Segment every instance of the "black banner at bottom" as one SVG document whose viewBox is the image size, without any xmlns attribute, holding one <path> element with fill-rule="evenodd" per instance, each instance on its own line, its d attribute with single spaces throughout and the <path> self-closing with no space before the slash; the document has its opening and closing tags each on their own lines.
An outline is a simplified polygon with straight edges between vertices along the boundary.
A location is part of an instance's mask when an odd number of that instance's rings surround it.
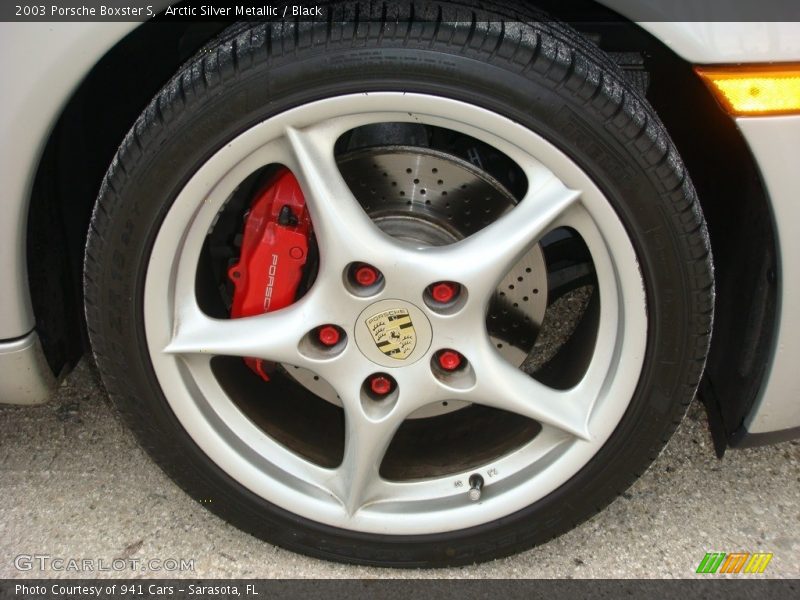
<svg viewBox="0 0 800 600">
<path fill-rule="evenodd" d="M 427 580 L 415 579 L 371 580 L 266 580 L 251 579 L 231 580 L 157 580 L 125 579 L 115 580 L 70 579 L 6 580 L 0 580 L 0 598 L 27 600 L 45 599 L 82 600 L 115 598 L 126 599 L 217 599 L 246 598 L 259 600 L 293 598 L 330 600 L 334 598 L 360 599 L 415 600 L 434 597 L 438 600 L 500 599 L 506 600 L 546 598 L 550 600 L 554 597 L 618 599 L 624 597 L 692 598 L 716 600 L 799 598 L 800 582 L 795 580 L 713 579 L 678 580 Z"/>
</svg>

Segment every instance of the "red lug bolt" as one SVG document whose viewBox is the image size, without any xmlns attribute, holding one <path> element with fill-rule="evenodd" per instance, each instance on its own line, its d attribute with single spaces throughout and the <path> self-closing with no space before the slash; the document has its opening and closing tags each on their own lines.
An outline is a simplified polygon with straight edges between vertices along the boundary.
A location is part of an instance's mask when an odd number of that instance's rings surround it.
<svg viewBox="0 0 800 600">
<path fill-rule="evenodd" d="M 324 325 L 318 329 L 318 339 L 322 345 L 330 347 L 335 345 L 341 340 L 341 334 L 339 329 L 332 325 Z"/>
<path fill-rule="evenodd" d="M 376 283 L 380 275 L 379 271 L 370 265 L 361 265 L 354 270 L 354 280 L 360 285 L 364 287 L 370 286 Z"/>
<path fill-rule="evenodd" d="M 393 387 L 392 382 L 389 377 L 382 375 L 375 375 L 370 378 L 369 383 L 370 389 L 372 393 L 378 396 L 384 396 L 390 393 Z"/>
<path fill-rule="evenodd" d="M 451 350 L 443 350 L 438 355 L 438 362 L 441 368 L 446 371 L 453 371 L 459 368 L 462 363 L 462 357 L 458 352 Z"/>
<path fill-rule="evenodd" d="M 430 288 L 430 292 L 431 296 L 435 301 L 443 304 L 451 302 L 458 294 L 460 290 L 459 284 L 452 282 L 439 282 L 433 284 Z"/>
</svg>

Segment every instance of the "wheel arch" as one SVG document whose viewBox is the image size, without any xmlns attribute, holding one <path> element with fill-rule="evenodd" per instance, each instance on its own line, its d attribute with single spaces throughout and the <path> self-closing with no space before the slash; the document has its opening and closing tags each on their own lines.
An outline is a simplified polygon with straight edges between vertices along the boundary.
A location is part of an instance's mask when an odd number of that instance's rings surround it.
<svg viewBox="0 0 800 600">
<path fill-rule="evenodd" d="M 608 52 L 639 85 L 647 87 L 647 95 L 672 136 L 695 183 L 708 222 L 715 259 L 717 285 L 716 320 L 706 372 L 701 390 L 719 453 L 752 407 L 765 373 L 774 332 L 777 267 L 774 230 L 771 219 L 769 201 L 754 160 L 732 119 L 723 113 L 693 73 L 689 64 L 641 27 L 592 1 L 596 23 L 575 22 L 571 15 L 559 13 L 558 2 L 539 2 L 558 17 L 566 18 Z M 88 346 L 83 315 L 82 280 L 83 253 L 91 210 L 104 174 L 121 140 L 141 111 L 180 65 L 227 24 L 221 23 L 148 23 L 135 28 L 98 61 L 66 104 L 48 138 L 34 181 L 28 215 L 27 246 L 28 274 L 36 325 L 50 366 L 56 374 L 74 363 Z M 759 292 L 746 297 L 736 294 L 737 288 L 746 286 Z"/>
<path fill-rule="evenodd" d="M 36 327 L 49 365 L 56 374 L 72 367 L 89 345 L 83 312 L 82 282 L 84 249 L 92 210 L 102 180 L 122 139 L 150 100 L 182 64 L 227 24 L 217 23 L 167 23 L 152 21 L 141 24 L 123 37 L 98 60 L 67 100 L 46 141 L 36 173 L 29 201 L 26 236 L 27 272 Z"/>
<path fill-rule="evenodd" d="M 653 82 L 648 98 L 670 133 L 693 181 L 707 222 L 714 260 L 716 296 L 714 326 L 705 372 L 698 393 L 705 406 L 716 451 L 719 457 L 743 426 L 744 421 L 756 402 L 768 372 L 776 334 L 779 268 L 777 235 L 770 200 L 757 163 L 746 141 L 732 117 L 725 113 L 696 75 L 690 64 L 665 51 L 663 47 L 651 58 L 654 69 Z"/>
</svg>

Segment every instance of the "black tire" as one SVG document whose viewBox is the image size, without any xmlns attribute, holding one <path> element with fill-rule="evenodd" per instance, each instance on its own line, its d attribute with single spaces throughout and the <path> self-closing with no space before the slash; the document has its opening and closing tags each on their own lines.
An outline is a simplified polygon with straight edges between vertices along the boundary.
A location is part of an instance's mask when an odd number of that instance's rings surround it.
<svg viewBox="0 0 800 600">
<path fill-rule="evenodd" d="M 96 360 L 114 405 L 154 460 L 193 498 L 214 498 L 207 508 L 246 531 L 290 550 L 337 561 L 407 567 L 461 565 L 508 555 L 546 541 L 566 531 L 602 509 L 646 470 L 676 428 L 694 394 L 704 366 L 712 321 L 713 283 L 709 240 L 693 186 L 666 131 L 652 109 L 605 55 L 570 27 L 547 20 L 517 21 L 523 17 L 503 7 L 491 12 L 453 3 L 415 4 L 414 21 L 399 26 L 389 21 L 355 24 L 351 20 L 370 11 L 337 6 L 334 20 L 315 23 L 252 24 L 232 27 L 187 63 L 151 102 L 125 138 L 104 179 L 91 222 L 85 258 L 86 315 Z M 328 96 L 374 90 L 403 90 L 449 96 L 498 112 L 538 132 L 573 158 L 593 178 L 613 204 L 633 241 L 646 283 L 650 323 L 645 364 L 634 399 L 610 440 L 578 474 L 549 496 L 508 517 L 470 529 L 425 536 L 380 536 L 336 529 L 292 515 L 246 490 L 208 459 L 179 424 L 155 379 L 144 341 L 142 303 L 145 269 L 158 226 L 182 185 L 212 153 L 248 127 L 286 109 Z"/>
</svg>

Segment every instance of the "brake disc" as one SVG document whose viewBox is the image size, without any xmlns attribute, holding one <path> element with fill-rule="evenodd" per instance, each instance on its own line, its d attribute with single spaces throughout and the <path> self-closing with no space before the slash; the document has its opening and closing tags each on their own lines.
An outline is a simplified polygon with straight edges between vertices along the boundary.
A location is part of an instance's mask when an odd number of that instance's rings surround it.
<svg viewBox="0 0 800 600">
<path fill-rule="evenodd" d="M 467 237 L 489 225 L 514 207 L 519 202 L 501 183 L 482 170 L 454 155 L 426 148 L 394 145 L 362 149 L 342 155 L 337 160 L 342 175 L 363 208 L 385 233 L 424 247 L 451 244 Z M 532 349 L 547 306 L 547 271 L 541 247 L 537 243 L 511 268 L 495 290 L 487 315 L 487 329 L 499 352 L 512 364 L 520 367 Z M 320 397 L 337 405 L 341 403 L 332 387 L 312 372 L 301 368 L 290 367 L 286 370 L 300 383 Z M 410 418 L 423 418 L 451 412 L 468 405 L 459 401 L 449 401 L 417 410 Z"/>
</svg>

